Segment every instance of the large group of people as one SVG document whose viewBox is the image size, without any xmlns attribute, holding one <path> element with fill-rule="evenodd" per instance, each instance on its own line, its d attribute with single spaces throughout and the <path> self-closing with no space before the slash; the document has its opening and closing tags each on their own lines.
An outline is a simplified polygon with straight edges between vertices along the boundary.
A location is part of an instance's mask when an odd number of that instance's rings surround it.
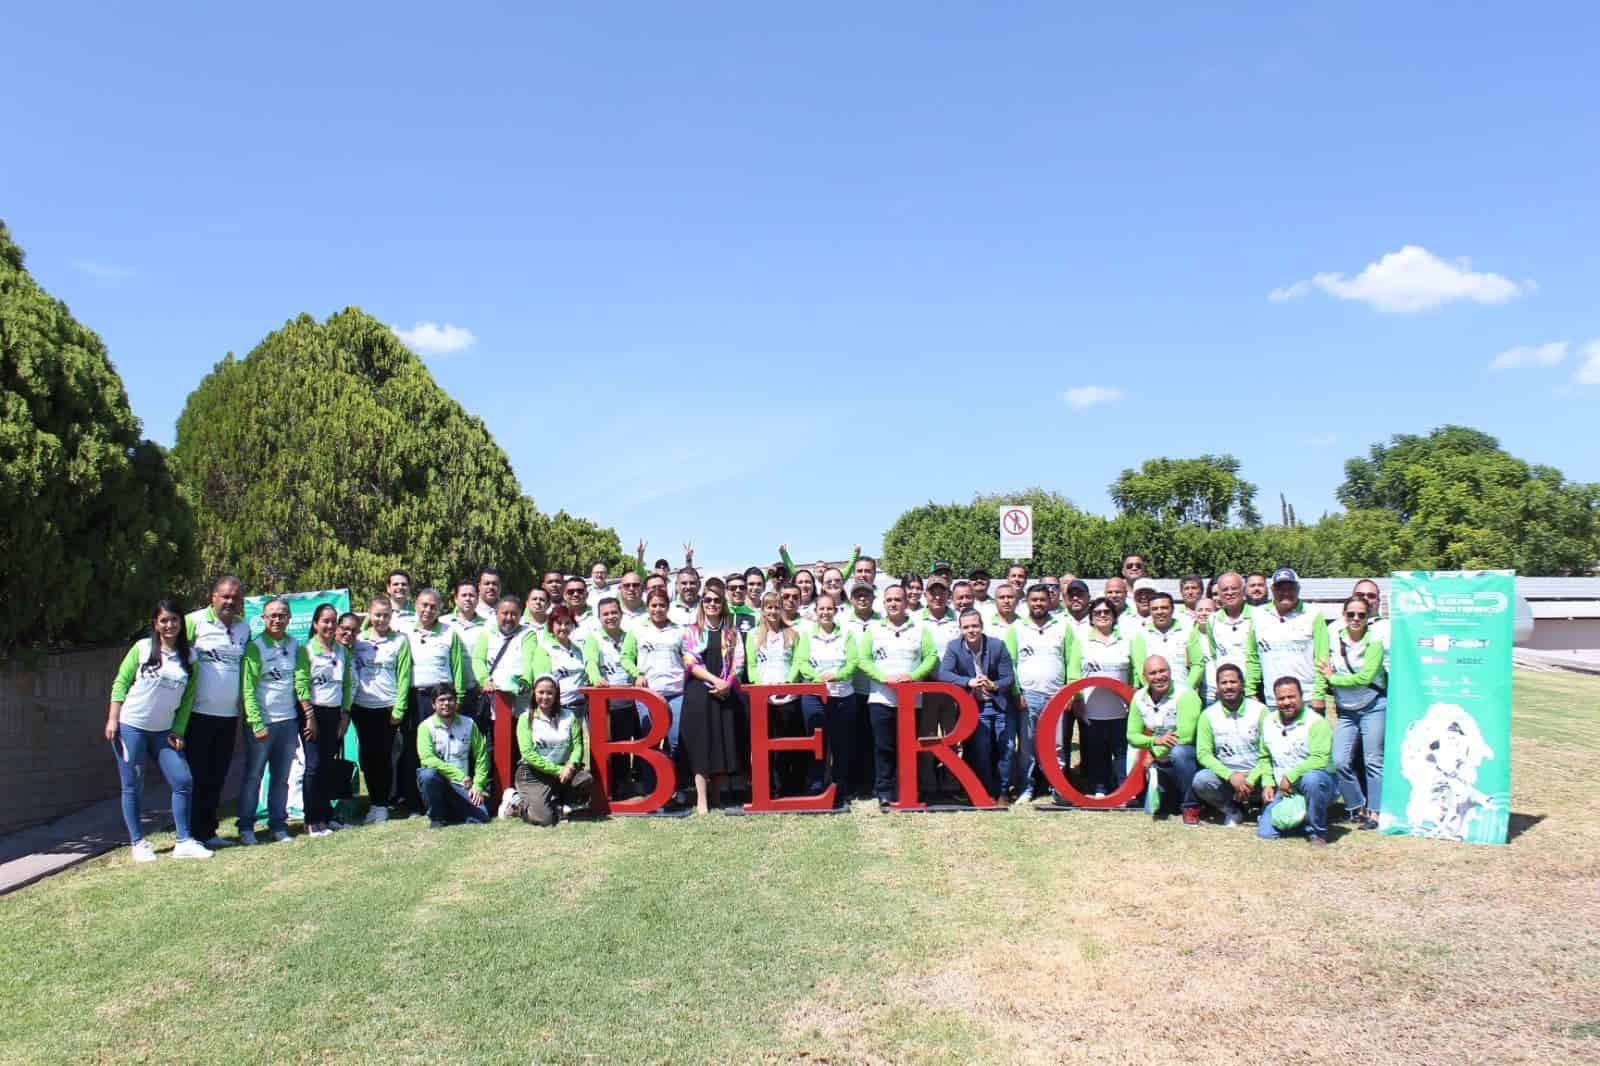
<svg viewBox="0 0 1600 1066">
<path fill-rule="evenodd" d="M 642 686 L 670 713 L 662 744 L 683 785 L 672 802 L 700 813 L 750 793 L 748 685 L 814 682 L 823 694 L 772 698 L 767 722 L 773 736 L 823 735 L 823 753 L 779 752 L 771 766 L 773 795 L 815 795 L 833 784 L 838 804 L 897 798 L 897 683 L 936 680 L 966 690 L 979 710 L 977 727 L 958 747 L 987 793 L 1002 804 L 1071 803 L 1049 783 L 1064 774 L 1077 794 L 1102 798 L 1119 791 L 1143 752 L 1151 756 L 1141 802 L 1158 816 L 1239 825 L 1253 813 L 1263 839 L 1296 834 L 1323 845 L 1336 802 L 1354 828 L 1374 829 L 1381 800 L 1388 636 L 1376 581 L 1358 581 L 1333 624 L 1302 601 L 1296 572 L 1182 576 L 1177 597 L 1157 587 L 1140 555 L 1129 554 L 1096 597 L 1078 575 L 1034 574 L 1017 562 L 998 581 L 981 569 L 959 578 L 939 560 L 924 573 L 886 579 L 859 547 L 846 565 L 797 566 L 783 545 L 779 565 L 702 577 L 686 545 L 685 566 L 645 565 L 642 542 L 634 566 L 616 579 L 598 562 L 586 577 L 552 570 L 521 596 L 489 568 L 447 590 L 413 589 L 410 574 L 397 569 L 359 615 L 319 605 L 304 642 L 289 633 L 290 603 L 268 598 L 255 635 L 243 619 L 244 589 L 234 576 L 214 581 L 208 606 L 186 613 L 170 599 L 154 606 L 150 634 L 130 648 L 114 683 L 104 734 L 113 746 L 135 860 L 156 858 L 139 825 L 143 771 L 153 761 L 171 786 L 177 858 L 205 858 L 221 847 L 256 844 L 263 773 L 270 839 L 287 841 L 290 766 L 302 752 L 304 827 L 315 838 L 348 827 L 337 815 L 351 786 L 340 752 L 348 728 L 355 728 L 368 801 L 362 822 L 426 814 L 432 827 L 511 816 L 545 827 L 588 805 L 599 782 L 591 756 L 588 689 Z M 1063 687 L 1091 677 L 1119 681 L 1134 697 L 1102 684 L 1079 691 L 1055 728 L 1053 772 L 1038 760 L 1040 714 Z M 512 709 L 517 760 L 512 781 L 493 781 L 489 747 L 497 705 Z M 655 790 L 651 761 L 613 755 L 604 775 L 614 799 Z M 938 690 L 921 695 L 914 711 L 918 736 L 950 734 L 959 719 L 958 701 Z M 608 738 L 646 738 L 653 723 L 645 702 L 606 700 Z M 239 736 L 245 745 L 235 838 L 222 837 L 216 814 Z M 956 782 L 941 761 L 919 754 L 916 789 L 922 800 L 957 802 Z"/>
</svg>

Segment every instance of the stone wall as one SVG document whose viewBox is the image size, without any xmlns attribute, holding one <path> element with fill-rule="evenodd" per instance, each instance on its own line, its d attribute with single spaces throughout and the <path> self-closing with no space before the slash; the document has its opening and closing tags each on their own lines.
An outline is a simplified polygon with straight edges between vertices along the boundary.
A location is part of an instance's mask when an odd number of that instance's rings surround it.
<svg viewBox="0 0 1600 1066">
<path fill-rule="evenodd" d="M 14 664 L 0 665 L 0 835 L 33 823 L 50 820 L 98 800 L 116 797 L 119 788 L 116 768 L 103 732 L 111 686 L 126 648 L 120 646 L 51 654 L 23 669 Z"/>
</svg>

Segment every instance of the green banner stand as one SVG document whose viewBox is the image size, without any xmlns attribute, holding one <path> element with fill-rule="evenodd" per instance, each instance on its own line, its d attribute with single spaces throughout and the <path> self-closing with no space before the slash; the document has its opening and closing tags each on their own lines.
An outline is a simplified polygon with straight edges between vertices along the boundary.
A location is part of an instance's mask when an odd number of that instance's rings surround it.
<svg viewBox="0 0 1600 1066">
<path fill-rule="evenodd" d="M 262 609 L 269 600 L 280 598 L 290 604 L 291 616 L 287 632 L 302 644 L 309 638 L 311 620 L 318 606 L 325 603 L 330 604 L 342 615 L 350 610 L 350 596 L 348 588 L 310 592 L 288 593 L 277 596 L 251 596 L 244 599 L 244 618 L 253 637 L 263 632 Z M 303 756 L 297 752 L 292 774 L 288 807 L 290 818 L 303 818 L 303 802 L 301 790 L 297 786 L 302 774 Z M 263 774 L 257 814 L 259 818 L 267 818 L 270 776 L 270 767 Z M 345 744 L 345 757 L 355 761 L 354 728 L 347 732 Z"/>
<path fill-rule="evenodd" d="M 1512 652 L 1514 633 L 1514 573 L 1510 571 L 1410 571 L 1391 574 L 1391 657 L 1388 692 L 1381 833 L 1500 845 L 1506 842 L 1510 807 Z"/>
</svg>

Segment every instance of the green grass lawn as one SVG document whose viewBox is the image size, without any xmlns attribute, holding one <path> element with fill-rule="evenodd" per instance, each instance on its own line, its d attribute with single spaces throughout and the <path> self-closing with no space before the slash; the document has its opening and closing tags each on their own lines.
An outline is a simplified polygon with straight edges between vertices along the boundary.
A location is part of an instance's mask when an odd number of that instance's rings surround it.
<svg viewBox="0 0 1600 1066">
<path fill-rule="evenodd" d="M 1561 675 L 1517 675 L 1513 843 L 1491 849 L 1346 832 L 1327 850 L 1123 813 L 883 815 L 864 807 L 844 816 L 618 820 L 538 830 L 515 823 L 428 832 L 417 819 L 220 855 L 208 862 L 133 866 L 123 850 L 0 900 L 0 989 L 6 1006 L 0 1053 L 5 1062 L 1059 1062 L 1600 1062 L 1600 834 L 1590 813 L 1600 682 Z"/>
</svg>

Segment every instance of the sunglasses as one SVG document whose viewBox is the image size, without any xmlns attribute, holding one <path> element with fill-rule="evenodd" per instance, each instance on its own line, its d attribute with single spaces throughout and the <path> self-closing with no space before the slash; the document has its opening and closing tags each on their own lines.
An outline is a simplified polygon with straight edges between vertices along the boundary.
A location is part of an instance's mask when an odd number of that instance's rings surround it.
<svg viewBox="0 0 1600 1066">
<path fill-rule="evenodd" d="M 1365 620 L 1369 615 L 1365 612 L 1347 611 L 1344 614 L 1344 618 L 1352 620 Z"/>
<path fill-rule="evenodd" d="M 741 592 L 746 589 L 746 585 L 742 583 L 729 583 L 726 587 L 729 592 L 733 592 L 737 591 Z"/>
<path fill-rule="evenodd" d="M 1114 613 L 1112 611 L 1104 608 L 1096 609 L 1091 612 L 1092 615 L 1097 616 L 1111 617 Z"/>
<path fill-rule="evenodd" d="M 714 605 L 722 603 L 722 599 L 720 596 L 712 595 L 706 595 L 701 597 L 703 602 Z"/>
<path fill-rule="evenodd" d="M 1130 563 L 1126 564 L 1125 568 L 1131 570 L 1144 570 L 1145 568 L 1144 564 L 1140 563 Z"/>
</svg>

